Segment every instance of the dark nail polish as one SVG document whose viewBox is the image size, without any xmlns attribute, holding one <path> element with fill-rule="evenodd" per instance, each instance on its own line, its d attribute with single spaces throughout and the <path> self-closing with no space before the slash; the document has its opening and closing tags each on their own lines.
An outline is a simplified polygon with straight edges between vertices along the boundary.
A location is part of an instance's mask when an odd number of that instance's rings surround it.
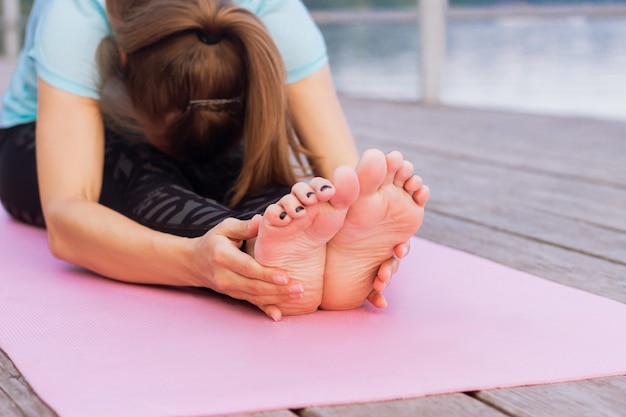
<svg viewBox="0 0 626 417">
<path fill-rule="evenodd" d="M 281 220 L 285 219 L 287 217 L 287 213 L 286 212 L 282 212 L 279 217 L 280 217 Z"/>
<path fill-rule="evenodd" d="M 295 209 L 296 212 L 300 212 L 305 209 L 304 208 L 303 206 L 299 206 Z"/>
<path fill-rule="evenodd" d="M 329 189 L 333 188 L 329 185 L 325 185 L 321 187 L 320 191 L 326 191 L 324 190 Z"/>
<path fill-rule="evenodd" d="M 309 192 L 306 194 L 306 197 L 309 198 L 315 195 L 315 192 L 311 192 L 313 191 Z"/>
</svg>

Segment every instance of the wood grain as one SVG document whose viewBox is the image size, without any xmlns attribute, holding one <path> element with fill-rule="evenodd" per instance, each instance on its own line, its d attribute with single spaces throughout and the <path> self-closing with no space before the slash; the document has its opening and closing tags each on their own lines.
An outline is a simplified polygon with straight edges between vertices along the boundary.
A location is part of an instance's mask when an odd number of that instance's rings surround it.
<svg viewBox="0 0 626 417">
<path fill-rule="evenodd" d="M 40 399 L 17 369 L 13 363 L 3 350 L 0 349 L 0 416 L 5 417 L 59 417 L 51 408 Z"/>
<path fill-rule="evenodd" d="M 578 417 L 623 417 L 626 413 L 626 377 L 613 377 L 596 379 L 580 382 L 544 385 L 513 389 L 486 391 L 475 394 L 477 398 L 488 404 L 494 405 L 512 415 L 534 417 L 555 417 L 559 416 Z"/>
<path fill-rule="evenodd" d="M 444 395 L 425 397 L 418 399 L 343 406 L 309 408 L 300 413 L 300 417 L 378 417 L 382 416 L 405 417 L 425 416 L 436 417 L 504 417 L 502 413 L 468 396 L 461 394 Z"/>
</svg>

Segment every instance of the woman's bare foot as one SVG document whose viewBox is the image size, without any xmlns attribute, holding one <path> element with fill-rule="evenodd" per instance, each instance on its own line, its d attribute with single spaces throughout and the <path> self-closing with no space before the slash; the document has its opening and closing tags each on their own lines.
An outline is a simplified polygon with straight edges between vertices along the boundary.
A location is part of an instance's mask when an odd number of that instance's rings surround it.
<svg viewBox="0 0 626 417">
<path fill-rule="evenodd" d="M 408 240 L 417 231 L 423 220 L 424 208 L 429 196 L 429 189 L 422 184 L 421 178 L 413 174 L 413 166 L 398 152 L 393 152 L 385 156 L 382 152 L 375 150 L 368 150 L 362 156 L 357 169 L 360 186 L 360 195 L 356 202 L 351 205 L 342 228 L 328 244 L 322 301 L 320 307 L 329 310 L 341 310 L 357 308 L 363 304 L 372 290 L 379 266 L 394 255 L 394 247 Z"/>
<path fill-rule="evenodd" d="M 332 183 L 322 178 L 315 178 L 308 184 L 302 182 L 294 185 L 291 193 L 285 196 L 278 202 L 269 206 L 265 211 L 254 247 L 254 256 L 262 265 L 281 268 L 292 278 L 301 281 L 304 285 L 304 292 L 294 288 L 294 300 L 276 305 L 284 315 L 306 314 L 317 310 L 322 298 L 323 280 L 326 255 L 326 244 L 342 226 L 349 206 L 356 200 L 359 192 L 359 181 L 354 169 L 347 167 L 339 167 L 333 174 Z"/>
</svg>

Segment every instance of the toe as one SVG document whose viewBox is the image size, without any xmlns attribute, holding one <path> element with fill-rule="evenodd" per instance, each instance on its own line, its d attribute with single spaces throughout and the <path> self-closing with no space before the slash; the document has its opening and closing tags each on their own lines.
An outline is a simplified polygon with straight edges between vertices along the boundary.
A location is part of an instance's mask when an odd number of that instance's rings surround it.
<svg viewBox="0 0 626 417">
<path fill-rule="evenodd" d="M 406 183 L 413 175 L 414 171 L 414 167 L 412 163 L 408 161 L 404 160 L 401 167 L 396 172 L 393 180 L 393 184 L 398 187 L 404 188 Z"/>
<path fill-rule="evenodd" d="M 386 158 L 387 172 L 384 184 L 392 184 L 394 181 L 398 171 L 403 167 L 404 159 L 402 154 L 398 151 L 392 151 L 385 156 Z"/>
<path fill-rule="evenodd" d="M 285 226 L 290 223 L 292 219 L 288 215 L 285 209 L 279 200 L 279 203 L 273 204 L 267 207 L 264 213 L 263 218 L 264 222 L 272 226 Z"/>
<path fill-rule="evenodd" d="M 293 194 L 289 194 L 280 199 L 280 204 L 287 215 L 293 219 L 299 218 L 305 216 L 305 208 L 299 199 Z"/>
<path fill-rule="evenodd" d="M 333 172 L 333 183 L 335 187 L 335 195 L 330 200 L 330 204 L 337 209 L 346 209 L 357 200 L 359 193 L 359 180 L 355 170 L 351 167 L 347 166 L 340 166 Z"/>
<path fill-rule="evenodd" d="M 311 180 L 310 185 L 315 192 L 317 199 L 321 202 L 325 202 L 331 199 L 335 194 L 335 188 L 331 182 L 331 181 L 321 177 L 316 177 Z"/>
<path fill-rule="evenodd" d="M 381 151 L 374 149 L 370 149 L 363 153 L 356 169 L 359 180 L 361 195 L 370 195 L 377 191 L 384 182 L 387 175 L 387 164 L 385 155 Z"/>
<path fill-rule="evenodd" d="M 430 190 L 428 186 L 424 185 L 418 190 L 413 194 L 413 200 L 419 205 L 423 207 L 426 205 L 430 197 Z"/>
<path fill-rule="evenodd" d="M 295 195 L 302 204 L 302 205 L 307 206 L 312 205 L 318 203 L 317 194 L 314 188 L 309 184 L 303 182 L 299 182 L 292 187 L 292 194 Z"/>
<path fill-rule="evenodd" d="M 412 194 L 413 194 L 420 189 L 423 185 L 423 181 L 421 177 L 416 175 L 413 175 L 405 181 L 403 185 L 404 188 L 407 193 Z"/>
</svg>

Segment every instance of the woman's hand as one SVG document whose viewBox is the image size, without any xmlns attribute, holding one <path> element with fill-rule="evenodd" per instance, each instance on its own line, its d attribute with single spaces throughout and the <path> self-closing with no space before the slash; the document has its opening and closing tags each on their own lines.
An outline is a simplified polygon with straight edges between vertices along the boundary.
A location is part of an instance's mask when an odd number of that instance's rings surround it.
<svg viewBox="0 0 626 417">
<path fill-rule="evenodd" d="M 381 309 L 387 307 L 388 303 L 382 293 L 383 290 L 390 284 L 392 275 L 397 271 L 400 263 L 400 259 L 404 258 L 409 253 L 410 247 L 410 241 L 408 241 L 398 245 L 394 248 L 394 256 L 382 263 L 379 268 L 377 276 L 374 281 L 373 285 L 373 289 L 368 297 L 369 302 L 377 308 Z"/>
<path fill-rule="evenodd" d="M 274 304 L 287 301 L 293 298 L 301 298 L 304 286 L 298 281 L 290 280 L 286 273 L 277 269 L 264 267 L 251 256 L 240 249 L 244 240 L 252 239 L 257 237 L 261 216 L 257 215 L 249 221 L 242 221 L 232 218 L 227 219 L 198 239 L 193 262 L 193 270 L 203 286 L 234 298 L 247 301 L 257 306 L 267 315 L 276 321 L 282 319 L 282 313 Z"/>
</svg>

